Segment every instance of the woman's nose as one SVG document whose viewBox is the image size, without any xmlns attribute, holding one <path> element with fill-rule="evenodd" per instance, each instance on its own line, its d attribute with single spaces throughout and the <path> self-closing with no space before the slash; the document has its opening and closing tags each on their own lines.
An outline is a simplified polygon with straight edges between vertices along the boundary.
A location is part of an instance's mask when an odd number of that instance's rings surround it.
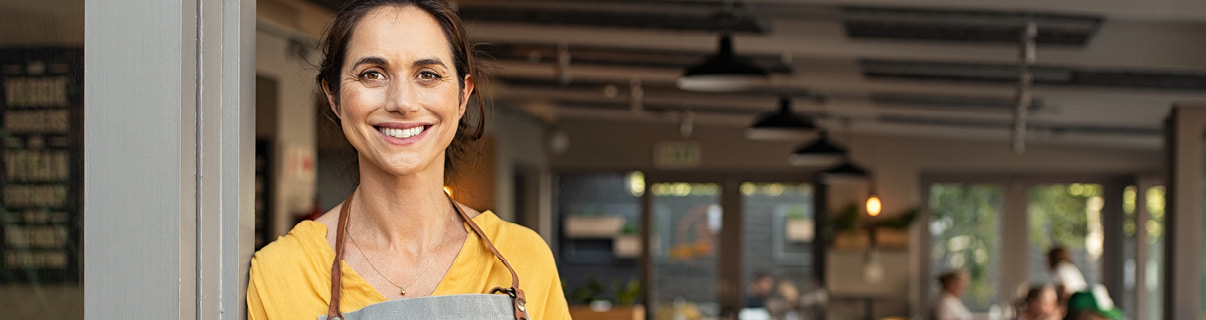
<svg viewBox="0 0 1206 320">
<path fill-rule="evenodd" d="M 386 111 L 403 113 L 418 110 L 418 100 L 416 96 L 417 92 L 412 84 L 408 81 L 393 81 L 388 88 L 386 98 L 385 107 Z"/>
</svg>

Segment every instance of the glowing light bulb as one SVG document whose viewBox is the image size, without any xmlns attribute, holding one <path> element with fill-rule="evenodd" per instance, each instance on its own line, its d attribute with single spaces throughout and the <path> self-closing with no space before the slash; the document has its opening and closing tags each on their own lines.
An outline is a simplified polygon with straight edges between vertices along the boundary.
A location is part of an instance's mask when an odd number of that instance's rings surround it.
<svg viewBox="0 0 1206 320">
<path fill-rule="evenodd" d="M 877 216 L 881 213 L 882 205 L 880 199 L 875 195 L 871 195 L 867 200 L 866 204 L 867 214 L 873 217 Z"/>
</svg>

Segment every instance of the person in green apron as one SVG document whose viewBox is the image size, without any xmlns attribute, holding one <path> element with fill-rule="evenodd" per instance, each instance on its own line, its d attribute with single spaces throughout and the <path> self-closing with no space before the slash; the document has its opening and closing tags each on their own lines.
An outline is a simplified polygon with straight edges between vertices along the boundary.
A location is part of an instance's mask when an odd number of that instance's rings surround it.
<svg viewBox="0 0 1206 320">
<path fill-rule="evenodd" d="M 247 293 L 248 317 L 254 320 L 279 319 L 570 319 L 551 251 L 541 237 L 529 229 L 501 220 L 490 211 L 480 212 L 453 201 L 444 189 L 445 176 L 484 130 L 485 98 L 471 99 L 484 83 L 480 63 L 459 19 L 443 0 L 364 0 L 344 5 L 322 39 L 323 58 L 316 81 L 330 103 L 333 120 L 341 126 L 344 135 L 356 151 L 359 184 L 345 201 L 313 221 L 302 221 L 292 231 L 258 251 L 252 261 Z"/>
</svg>

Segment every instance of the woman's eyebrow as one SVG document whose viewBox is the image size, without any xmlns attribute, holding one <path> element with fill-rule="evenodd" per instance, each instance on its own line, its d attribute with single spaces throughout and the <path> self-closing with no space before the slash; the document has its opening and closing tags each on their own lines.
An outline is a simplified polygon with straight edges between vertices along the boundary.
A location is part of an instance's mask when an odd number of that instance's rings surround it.
<svg viewBox="0 0 1206 320">
<path fill-rule="evenodd" d="M 440 59 L 436 58 L 428 58 L 426 59 L 421 59 L 417 60 L 413 63 L 414 67 L 437 66 L 448 68 Z"/>
<path fill-rule="evenodd" d="M 380 57 L 370 56 L 368 57 L 363 57 L 358 60 L 353 64 L 352 69 L 354 69 L 362 64 L 372 64 L 384 66 L 388 66 L 389 64 L 387 60 Z"/>
</svg>

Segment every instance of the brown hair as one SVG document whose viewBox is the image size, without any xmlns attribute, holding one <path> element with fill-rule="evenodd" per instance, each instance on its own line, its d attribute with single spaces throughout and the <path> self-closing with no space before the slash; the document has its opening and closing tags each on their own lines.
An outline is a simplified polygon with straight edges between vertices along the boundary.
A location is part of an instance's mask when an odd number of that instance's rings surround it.
<svg viewBox="0 0 1206 320">
<path fill-rule="evenodd" d="M 1059 262 L 1066 261 L 1071 261 L 1071 260 L 1067 251 L 1064 247 L 1060 246 L 1054 246 L 1049 250 L 1047 254 L 1048 264 L 1049 268 L 1054 269 Z"/>
<path fill-rule="evenodd" d="M 320 46 L 323 57 L 316 80 L 317 85 L 325 88 L 331 95 L 337 97 L 334 102 L 339 109 L 340 74 L 355 27 L 366 14 L 379 7 L 392 6 L 401 8 L 413 6 L 431 15 L 439 24 L 450 46 L 460 88 L 464 89 L 466 76 L 473 77 L 476 89 L 471 94 L 477 96 L 476 102 L 460 120 L 453 141 L 446 147 L 445 170 L 452 171 L 454 161 L 464 158 L 470 145 L 481 137 L 484 131 L 486 99 L 480 93 L 487 84 L 487 75 L 483 73 L 483 63 L 474 45 L 470 42 L 460 19 L 444 0 L 361 0 L 347 3 L 336 14 L 336 18 L 325 32 Z M 338 126 L 340 119 L 336 117 L 331 117 Z"/>
<path fill-rule="evenodd" d="M 949 271 L 942 274 L 938 277 L 939 284 L 942 288 L 946 288 L 955 282 L 955 281 L 963 278 L 964 274 L 960 271 L 954 270 L 956 271 Z"/>
</svg>

